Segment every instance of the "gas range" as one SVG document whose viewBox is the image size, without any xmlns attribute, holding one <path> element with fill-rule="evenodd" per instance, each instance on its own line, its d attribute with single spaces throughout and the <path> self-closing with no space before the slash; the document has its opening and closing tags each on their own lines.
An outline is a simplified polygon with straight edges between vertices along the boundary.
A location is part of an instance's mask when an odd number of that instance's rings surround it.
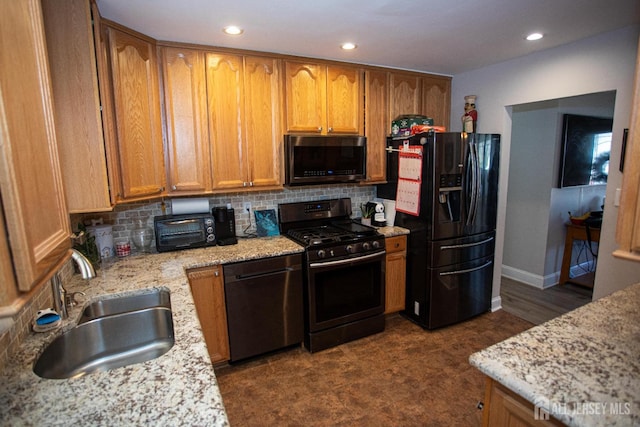
<svg viewBox="0 0 640 427">
<path fill-rule="evenodd" d="M 357 223 L 350 219 L 351 209 L 350 198 L 286 204 L 279 205 L 280 223 L 281 231 L 290 238 L 306 248 L 309 262 L 326 259 L 341 259 L 359 256 L 371 252 L 384 250 L 384 237 L 374 228 Z"/>
<path fill-rule="evenodd" d="M 374 251 L 384 250 L 384 237 L 373 228 L 364 226 L 348 221 L 329 225 L 305 228 L 291 230 L 286 234 L 292 239 L 306 248 L 308 261 L 312 262 L 327 259 L 342 259 L 357 256 Z M 357 232 L 351 231 L 344 228 L 351 228 L 359 228 Z"/>
<path fill-rule="evenodd" d="M 304 294 L 305 332 L 304 345 L 311 352 L 318 351 L 373 334 L 384 330 L 385 275 L 385 238 L 374 228 L 351 221 L 351 199 L 339 199 L 283 204 L 278 205 L 281 233 L 305 247 L 303 271 L 305 286 Z"/>
</svg>

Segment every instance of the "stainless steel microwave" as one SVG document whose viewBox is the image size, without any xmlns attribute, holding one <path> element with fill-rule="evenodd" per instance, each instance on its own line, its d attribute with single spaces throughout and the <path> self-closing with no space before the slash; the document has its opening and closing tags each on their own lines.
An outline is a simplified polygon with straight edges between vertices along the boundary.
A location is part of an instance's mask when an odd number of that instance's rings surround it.
<svg viewBox="0 0 640 427">
<path fill-rule="evenodd" d="M 311 136 L 285 135 L 285 181 L 287 185 L 303 185 L 359 182 L 366 178 L 366 136 Z"/>
</svg>

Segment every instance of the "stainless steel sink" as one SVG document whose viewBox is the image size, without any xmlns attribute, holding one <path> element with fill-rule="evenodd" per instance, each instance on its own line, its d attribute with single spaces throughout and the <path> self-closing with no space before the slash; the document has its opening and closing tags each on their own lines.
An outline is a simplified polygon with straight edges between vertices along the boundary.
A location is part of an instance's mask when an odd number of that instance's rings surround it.
<svg viewBox="0 0 640 427">
<path fill-rule="evenodd" d="M 111 298 L 107 297 L 93 302 L 83 309 L 79 324 L 98 318 L 116 314 L 139 310 L 144 308 L 159 307 L 171 308 L 170 297 L 170 291 L 163 289 L 155 288 L 149 292 L 139 293 Z"/>
<path fill-rule="evenodd" d="M 171 309 L 167 307 L 153 307 L 139 310 L 109 315 L 79 324 L 54 340 L 45 350 L 35 364 L 33 371 L 40 377 L 52 379 L 60 379 L 77 377 L 96 371 L 104 371 L 154 359 L 169 351 L 174 344 L 174 329 Z"/>
</svg>

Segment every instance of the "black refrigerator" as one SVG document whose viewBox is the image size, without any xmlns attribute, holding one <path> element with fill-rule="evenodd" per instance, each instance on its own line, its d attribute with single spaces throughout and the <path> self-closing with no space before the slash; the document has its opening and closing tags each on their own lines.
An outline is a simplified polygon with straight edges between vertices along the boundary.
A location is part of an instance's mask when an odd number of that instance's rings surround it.
<svg viewBox="0 0 640 427">
<path fill-rule="evenodd" d="M 407 263 L 406 305 L 402 314 L 427 329 L 433 329 L 457 323 L 490 310 L 492 289 L 498 185 L 500 134 L 426 133 L 400 139 L 387 138 L 387 183 L 377 187 L 377 197 L 396 200 L 399 155 L 397 150 L 407 143 L 411 146 L 423 146 L 419 215 L 415 215 L 396 212 L 395 225 L 409 229 Z"/>
</svg>

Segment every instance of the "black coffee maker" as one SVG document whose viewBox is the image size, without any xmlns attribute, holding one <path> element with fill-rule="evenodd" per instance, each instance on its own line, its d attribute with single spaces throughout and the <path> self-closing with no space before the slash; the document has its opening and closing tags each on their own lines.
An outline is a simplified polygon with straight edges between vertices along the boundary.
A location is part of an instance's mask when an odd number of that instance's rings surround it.
<svg viewBox="0 0 640 427">
<path fill-rule="evenodd" d="M 215 222 L 215 232 L 218 245 L 228 245 L 237 244 L 235 224 L 235 216 L 234 209 L 229 207 L 213 207 L 212 212 Z"/>
</svg>

